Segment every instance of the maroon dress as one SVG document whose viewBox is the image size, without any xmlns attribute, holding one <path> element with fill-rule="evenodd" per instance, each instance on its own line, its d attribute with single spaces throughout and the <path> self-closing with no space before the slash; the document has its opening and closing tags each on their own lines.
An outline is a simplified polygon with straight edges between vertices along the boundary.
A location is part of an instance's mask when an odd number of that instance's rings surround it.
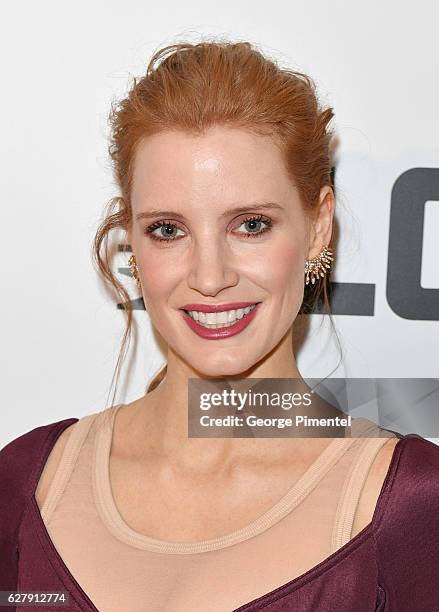
<svg viewBox="0 0 439 612">
<path fill-rule="evenodd" d="M 316 566 L 274 590 L 238 608 L 239 612 L 261 610 L 272 612 L 371 612 L 377 610 L 389 612 L 439 612 L 439 447 L 414 433 L 399 438 L 370 523 L 352 539 Z M 34 494 L 44 466 L 55 442 L 64 429 L 79 419 L 70 418 L 33 429 L 10 442 L 0 452 L 0 591 L 20 591 L 20 585 L 26 585 L 26 590 L 46 592 L 67 591 L 70 603 L 59 606 L 32 606 L 32 610 L 97 611 L 96 607 L 68 570 L 50 538 L 40 513 Z M 18 604 L 7 609 L 30 610 Z"/>
</svg>

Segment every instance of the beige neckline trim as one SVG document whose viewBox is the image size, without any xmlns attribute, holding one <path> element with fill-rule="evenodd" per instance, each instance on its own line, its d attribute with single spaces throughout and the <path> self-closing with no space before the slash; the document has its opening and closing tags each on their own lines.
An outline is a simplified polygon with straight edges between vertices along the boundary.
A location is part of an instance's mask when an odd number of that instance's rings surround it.
<svg viewBox="0 0 439 612">
<path fill-rule="evenodd" d="M 230 546 L 261 533 L 279 521 L 304 499 L 354 442 L 356 438 L 335 438 L 330 443 L 293 486 L 275 505 L 248 525 L 225 535 L 210 539 L 194 542 L 172 542 L 154 538 L 135 531 L 124 521 L 115 504 L 111 488 L 109 469 L 109 462 L 115 416 L 119 405 L 108 409 L 113 411 L 109 420 L 104 422 L 106 410 L 99 414 L 97 419 L 93 455 L 93 488 L 97 509 L 105 525 L 116 538 L 133 547 L 159 553 L 182 554 L 200 553 Z"/>
</svg>

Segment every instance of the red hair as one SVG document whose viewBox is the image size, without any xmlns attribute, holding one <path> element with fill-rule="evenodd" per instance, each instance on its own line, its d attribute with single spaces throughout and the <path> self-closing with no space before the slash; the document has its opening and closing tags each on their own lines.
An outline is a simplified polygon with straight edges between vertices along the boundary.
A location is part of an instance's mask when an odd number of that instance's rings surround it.
<svg viewBox="0 0 439 612">
<path fill-rule="evenodd" d="M 305 212 L 312 213 L 316 206 L 321 188 L 332 183 L 330 151 L 331 132 L 327 127 L 333 115 L 332 108 L 320 108 L 314 83 L 310 77 L 302 73 L 280 68 L 275 61 L 269 59 L 248 42 L 233 43 L 209 41 L 196 44 L 183 43 L 166 46 L 155 53 L 150 61 L 145 75 L 134 82 L 126 98 L 112 105 L 109 119 L 111 130 L 109 152 L 113 165 L 114 176 L 122 194 L 110 201 L 94 239 L 93 255 L 99 270 L 115 291 L 127 316 L 127 324 L 116 368 L 118 375 L 131 331 L 132 319 L 132 305 L 128 293 L 111 271 L 107 242 L 110 231 L 116 228 L 126 230 L 132 222 L 132 212 L 130 200 L 133 165 L 138 144 L 146 136 L 172 129 L 202 135 L 210 126 L 219 125 L 244 129 L 257 134 L 270 134 L 282 149 L 287 171 L 297 186 Z M 314 289 L 314 305 L 323 291 L 326 308 L 330 311 L 326 276 Z M 157 386 L 166 373 L 166 365 L 149 385 L 148 391 Z"/>
</svg>

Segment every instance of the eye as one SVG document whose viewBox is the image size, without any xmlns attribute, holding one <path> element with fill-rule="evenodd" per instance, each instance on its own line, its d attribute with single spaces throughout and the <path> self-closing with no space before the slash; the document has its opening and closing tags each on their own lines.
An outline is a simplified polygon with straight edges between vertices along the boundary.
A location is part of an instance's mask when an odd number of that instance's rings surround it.
<svg viewBox="0 0 439 612">
<path fill-rule="evenodd" d="M 183 230 L 174 223 L 170 221 L 159 221 L 152 224 L 145 229 L 145 233 L 149 235 L 152 239 L 160 241 L 170 242 L 180 238 L 185 235 Z"/>
<path fill-rule="evenodd" d="M 171 242 L 182 238 L 186 235 L 184 230 L 178 226 L 174 221 L 167 220 L 158 221 L 145 228 L 145 234 L 149 235 L 151 239 L 163 242 Z M 233 233 L 238 234 L 244 238 L 256 237 L 268 231 L 272 228 L 272 222 L 269 218 L 262 215 L 253 215 L 247 217 L 239 223 L 233 231 Z M 238 230 L 243 227 L 243 231 Z"/>
<path fill-rule="evenodd" d="M 244 231 L 239 231 L 235 230 L 233 232 L 241 235 L 246 238 L 257 236 L 262 234 L 272 229 L 272 221 L 268 218 L 261 215 L 256 216 L 251 216 L 244 219 L 237 227 L 244 227 Z"/>
</svg>

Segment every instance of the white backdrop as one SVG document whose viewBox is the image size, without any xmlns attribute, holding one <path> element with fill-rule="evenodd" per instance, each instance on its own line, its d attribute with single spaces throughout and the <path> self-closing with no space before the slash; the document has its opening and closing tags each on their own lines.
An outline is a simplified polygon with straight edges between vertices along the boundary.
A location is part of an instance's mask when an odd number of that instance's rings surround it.
<svg viewBox="0 0 439 612">
<path fill-rule="evenodd" d="M 335 278 L 339 283 L 368 283 L 374 285 L 374 313 L 364 316 L 345 314 L 334 316 L 345 361 L 332 375 L 358 377 L 434 377 L 438 375 L 439 311 L 435 321 L 402 317 L 391 308 L 386 298 L 391 192 L 396 179 L 409 168 L 439 168 L 439 99 L 437 33 L 439 5 L 433 1 L 410 3 L 370 0 L 366 3 L 316 0 L 262 3 L 238 0 L 213 3 L 198 1 L 151 3 L 137 1 L 71 2 L 13 0 L 2 3 L 0 32 L 1 134 L 0 145 L 3 284 L 0 321 L 1 333 L 2 411 L 0 445 L 37 426 L 70 417 L 78 417 L 104 409 L 124 327 L 123 313 L 110 302 L 91 265 L 91 243 L 106 200 L 118 193 L 113 184 L 107 154 L 107 119 L 111 100 L 124 95 L 131 75 L 142 75 L 152 52 L 165 44 L 214 35 L 253 42 L 282 63 L 309 73 L 316 80 L 323 102 L 334 105 L 339 142 L 337 178 L 339 238 Z M 135 318 L 140 330 L 140 344 L 126 374 L 127 385 L 120 387 L 119 401 L 130 401 L 144 393 L 146 383 L 164 359 L 154 344 L 146 312 L 137 310 Z M 313 315 L 311 331 L 297 358 L 304 377 L 326 376 L 337 365 L 339 352 L 328 323 L 320 328 L 322 316 Z M 439 197 L 431 197 L 425 208 L 421 286 L 438 290 L 437 239 L 439 231 Z M 127 278 L 127 285 L 136 298 L 135 285 Z M 120 265 L 125 266 L 129 255 L 120 256 Z"/>
</svg>

